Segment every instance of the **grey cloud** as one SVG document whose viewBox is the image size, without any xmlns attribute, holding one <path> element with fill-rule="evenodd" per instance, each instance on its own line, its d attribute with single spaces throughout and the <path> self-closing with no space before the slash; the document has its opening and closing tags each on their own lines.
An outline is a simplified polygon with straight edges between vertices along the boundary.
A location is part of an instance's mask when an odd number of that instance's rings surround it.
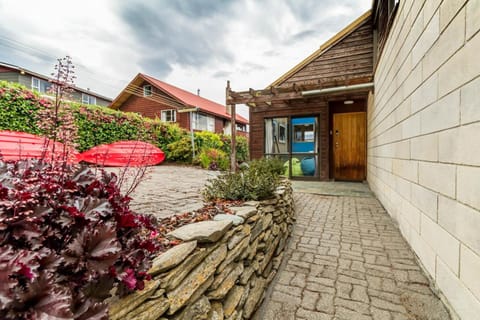
<svg viewBox="0 0 480 320">
<path fill-rule="evenodd" d="M 268 50 L 263 52 L 263 55 L 269 57 L 274 57 L 279 55 L 279 54 L 278 50 Z"/>
<path fill-rule="evenodd" d="M 207 2 L 199 1 L 161 1 L 162 5 L 153 7 L 141 3 L 137 1 L 125 3 L 121 10 L 121 16 L 130 28 L 139 45 L 144 59 L 140 63 L 142 67 L 151 67 L 154 62 L 160 64 L 155 67 L 162 77 L 168 73 L 174 64 L 190 67 L 200 67 L 208 64 L 213 61 L 228 61 L 233 58 L 229 48 L 224 48 L 222 39 L 226 36 L 223 26 L 228 18 L 229 3 L 225 1 L 211 1 Z M 216 15 L 220 10 L 223 15 Z"/>
<path fill-rule="evenodd" d="M 284 44 L 288 45 L 292 45 L 296 43 L 298 41 L 304 40 L 306 38 L 312 37 L 318 33 L 316 30 L 305 30 L 303 31 L 302 31 L 293 35 L 287 39 L 284 43 Z"/>
<path fill-rule="evenodd" d="M 233 73 L 232 72 L 221 70 L 219 71 L 218 71 L 212 74 L 213 77 L 216 78 L 224 78 L 229 76 Z"/>
</svg>

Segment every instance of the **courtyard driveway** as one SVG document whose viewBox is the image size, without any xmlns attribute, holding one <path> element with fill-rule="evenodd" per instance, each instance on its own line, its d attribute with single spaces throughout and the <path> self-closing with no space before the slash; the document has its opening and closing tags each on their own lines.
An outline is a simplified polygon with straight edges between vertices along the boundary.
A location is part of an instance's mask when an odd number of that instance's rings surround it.
<svg viewBox="0 0 480 320">
<path fill-rule="evenodd" d="M 203 206 L 203 201 L 201 197 L 201 191 L 208 180 L 214 177 L 219 173 L 192 167 L 176 165 L 166 165 L 162 165 L 149 168 L 148 174 L 132 195 L 131 208 L 140 213 L 148 214 L 152 214 L 159 218 L 167 217 L 175 214 L 187 212 L 199 209 Z M 110 170 L 118 174 L 119 169 L 115 168 Z"/>
</svg>

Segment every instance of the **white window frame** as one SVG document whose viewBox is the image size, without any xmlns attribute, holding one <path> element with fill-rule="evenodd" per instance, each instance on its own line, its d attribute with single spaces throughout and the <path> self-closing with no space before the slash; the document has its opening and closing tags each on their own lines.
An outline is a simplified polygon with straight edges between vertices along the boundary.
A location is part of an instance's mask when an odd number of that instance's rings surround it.
<svg viewBox="0 0 480 320">
<path fill-rule="evenodd" d="M 207 114 L 195 112 L 193 115 L 192 128 L 195 130 L 213 132 L 215 132 L 215 117 L 211 116 Z M 200 123 L 199 123 L 202 118 L 205 118 L 205 123 L 203 123 L 207 126 L 200 126 Z"/>
<path fill-rule="evenodd" d="M 165 122 L 176 122 L 176 110 L 174 109 L 169 109 L 167 110 L 161 110 L 161 120 Z M 170 120 L 168 120 L 168 113 L 170 113 Z"/>
<path fill-rule="evenodd" d="M 82 94 L 82 103 L 85 104 L 96 105 L 96 97 L 83 93 Z"/>
<path fill-rule="evenodd" d="M 143 88 L 143 95 L 144 97 L 151 96 L 152 96 L 152 86 L 150 85 L 144 85 Z"/>
<path fill-rule="evenodd" d="M 41 89 L 41 80 L 37 78 L 33 77 L 31 79 L 31 86 L 32 90 L 34 89 L 38 91 L 39 93 Z M 34 83 L 36 81 L 38 82 L 38 86 L 35 86 Z"/>
</svg>

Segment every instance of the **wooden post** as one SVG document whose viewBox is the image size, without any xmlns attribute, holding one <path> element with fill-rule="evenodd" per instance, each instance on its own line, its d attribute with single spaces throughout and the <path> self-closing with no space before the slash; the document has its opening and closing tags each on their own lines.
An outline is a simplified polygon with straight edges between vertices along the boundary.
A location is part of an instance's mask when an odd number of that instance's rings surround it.
<svg viewBox="0 0 480 320">
<path fill-rule="evenodd" d="M 235 104 L 230 104 L 230 108 L 231 112 L 230 111 L 231 121 L 231 158 L 230 156 L 231 163 L 230 168 L 231 172 L 235 172 L 236 170 L 237 163 L 236 162 L 236 108 Z M 227 82 L 226 95 L 226 107 L 228 110 L 229 106 L 230 84 L 230 83 L 229 79 Z"/>
</svg>

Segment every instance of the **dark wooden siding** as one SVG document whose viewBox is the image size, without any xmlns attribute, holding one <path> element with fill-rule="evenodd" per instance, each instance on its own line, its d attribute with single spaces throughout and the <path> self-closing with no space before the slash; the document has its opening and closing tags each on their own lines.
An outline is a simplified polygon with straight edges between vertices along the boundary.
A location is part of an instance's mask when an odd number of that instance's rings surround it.
<svg viewBox="0 0 480 320">
<path fill-rule="evenodd" d="M 282 82 L 279 86 L 289 86 L 295 83 L 300 85 L 309 83 L 342 81 L 372 77 L 373 71 L 373 36 L 371 18 L 369 18 L 355 30 L 337 43 L 317 58 Z"/>
<path fill-rule="evenodd" d="M 319 120 L 320 172 L 320 179 L 324 180 L 328 179 L 329 172 L 328 155 L 328 104 L 324 99 L 318 98 L 316 99 L 291 101 L 288 103 L 275 104 L 269 107 L 264 107 L 250 108 L 250 130 L 249 134 L 252 138 L 249 143 L 250 149 L 250 154 L 252 159 L 256 159 L 261 158 L 264 154 L 264 118 L 278 117 L 299 116 L 303 115 L 308 116 L 317 116 Z"/>
</svg>

